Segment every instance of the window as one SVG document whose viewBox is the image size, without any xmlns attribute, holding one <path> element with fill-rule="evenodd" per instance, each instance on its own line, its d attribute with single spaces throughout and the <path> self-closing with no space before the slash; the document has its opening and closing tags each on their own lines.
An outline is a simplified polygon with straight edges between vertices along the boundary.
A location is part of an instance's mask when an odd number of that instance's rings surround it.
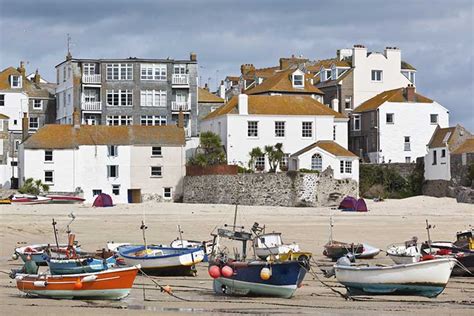
<svg viewBox="0 0 474 316">
<path fill-rule="evenodd" d="M 441 151 L 441 158 L 445 158 L 446 156 L 446 151 L 447 150 L 443 149 Z"/>
<path fill-rule="evenodd" d="M 344 172 L 344 161 L 341 160 L 340 163 L 340 173 L 343 174 Z"/>
<path fill-rule="evenodd" d="M 142 115 L 141 118 L 141 125 L 146 126 L 152 126 L 167 125 L 167 121 L 166 116 L 146 115 Z"/>
<path fill-rule="evenodd" d="M 345 161 L 345 173 L 350 174 L 352 173 L 352 161 Z"/>
<path fill-rule="evenodd" d="M 392 113 L 387 113 L 386 116 L 386 123 L 389 124 L 394 124 L 394 114 Z"/>
<path fill-rule="evenodd" d="M 107 177 L 110 178 L 117 178 L 119 175 L 119 166 L 117 165 L 108 165 L 107 168 Z"/>
<path fill-rule="evenodd" d="M 133 64 L 107 64 L 106 67 L 107 80 L 132 80 L 133 76 Z"/>
<path fill-rule="evenodd" d="M 430 114 L 430 123 L 433 124 L 437 124 L 438 122 L 438 114 Z"/>
<path fill-rule="evenodd" d="M 115 195 L 120 195 L 120 185 L 112 185 L 112 194 Z"/>
<path fill-rule="evenodd" d="M 166 65 L 164 64 L 141 64 L 141 80 L 166 80 L 167 72 Z"/>
<path fill-rule="evenodd" d="M 372 81 L 381 82 L 382 80 L 382 70 L 372 70 L 371 73 L 371 77 Z"/>
<path fill-rule="evenodd" d="M 151 177 L 162 177 L 162 167 L 160 166 L 152 166 L 151 169 Z"/>
<path fill-rule="evenodd" d="M 437 163 L 437 154 L 436 150 L 433 150 L 433 160 L 432 165 L 436 165 Z"/>
<path fill-rule="evenodd" d="M 166 188 L 163 188 L 163 198 L 166 199 L 171 199 L 172 197 L 172 188 L 168 187 L 164 187 Z"/>
<path fill-rule="evenodd" d="M 415 72 L 413 71 L 401 71 L 401 72 L 411 83 L 415 83 Z"/>
<path fill-rule="evenodd" d="M 52 162 L 53 160 L 53 151 L 49 150 L 45 150 L 44 155 L 44 161 L 47 162 Z"/>
<path fill-rule="evenodd" d="M 248 121 L 248 137 L 258 137 L 258 121 Z"/>
<path fill-rule="evenodd" d="M 107 90 L 106 93 L 107 101 L 107 105 L 110 106 L 132 106 L 133 104 L 133 91 L 131 90 Z"/>
<path fill-rule="evenodd" d="M 293 75 L 293 86 L 296 87 L 304 87 L 304 76 L 302 75 Z"/>
<path fill-rule="evenodd" d="M 29 120 L 29 129 L 31 129 L 35 130 L 39 128 L 39 119 L 34 117 L 30 117 Z"/>
<path fill-rule="evenodd" d="M 20 76 L 16 76 L 12 75 L 10 78 L 11 89 L 12 88 L 21 88 L 22 86 L 22 77 Z"/>
<path fill-rule="evenodd" d="M 15 118 L 13 121 L 13 125 L 17 125 L 18 123 L 18 122 Z"/>
<path fill-rule="evenodd" d="M 312 122 L 302 122 L 302 137 L 307 138 L 311 138 L 313 133 Z"/>
<path fill-rule="evenodd" d="M 410 163 L 411 162 L 411 158 L 412 157 L 408 156 L 406 157 L 405 158 L 405 163 Z"/>
<path fill-rule="evenodd" d="M 32 101 L 33 109 L 37 110 L 41 110 L 42 108 L 43 102 L 44 101 L 35 99 L 33 100 Z"/>
<path fill-rule="evenodd" d="M 174 69 L 173 73 L 176 74 L 186 74 L 186 65 L 184 64 L 177 64 L 175 65 L 174 65 L 173 69 Z"/>
<path fill-rule="evenodd" d="M 140 103 L 141 106 L 151 106 L 162 107 L 166 107 L 167 98 L 167 94 L 165 90 L 142 90 L 140 93 L 141 98 Z"/>
<path fill-rule="evenodd" d="M 132 125 L 133 121 L 133 117 L 132 116 L 122 115 L 117 115 L 113 116 L 106 116 L 106 125 L 112 126 L 127 125 Z"/>
<path fill-rule="evenodd" d="M 356 131 L 360 131 L 361 129 L 361 116 L 359 115 L 354 115 L 353 118 L 353 130 Z"/>
<path fill-rule="evenodd" d="M 326 80 L 328 80 L 332 79 L 332 70 L 325 70 L 325 74 Z"/>
<path fill-rule="evenodd" d="M 321 155 L 316 153 L 311 158 L 311 170 L 320 171 L 321 173 L 322 169 L 322 159 Z"/>
<path fill-rule="evenodd" d="M 102 191 L 101 189 L 93 189 L 92 191 L 92 195 L 95 196 L 99 195 L 103 192 Z"/>
<path fill-rule="evenodd" d="M 285 137 L 285 121 L 276 121 L 275 124 L 275 137 Z"/>
<path fill-rule="evenodd" d="M 0 94 L 0 106 L 5 106 L 5 96 L 4 94 Z"/>
<path fill-rule="evenodd" d="M 263 155 L 261 156 L 256 158 L 255 165 L 255 169 L 261 171 L 263 171 L 265 168 L 265 156 Z"/>
<path fill-rule="evenodd" d="M 53 177 L 54 172 L 52 171 L 44 171 L 44 182 L 47 183 L 53 183 L 54 181 L 54 175 Z"/>
<path fill-rule="evenodd" d="M 336 127 L 334 124 L 333 129 L 333 139 L 335 142 L 336 138 Z"/>
<path fill-rule="evenodd" d="M 290 155 L 289 153 L 284 153 L 282 158 L 280 162 L 280 168 L 282 171 L 287 170 L 288 170 L 288 163 Z"/>
<path fill-rule="evenodd" d="M 152 147 L 152 156 L 162 156 L 162 147 Z"/>
<path fill-rule="evenodd" d="M 108 145 L 108 156 L 111 157 L 117 157 L 118 155 L 118 146 L 114 145 Z"/>
<path fill-rule="evenodd" d="M 410 138 L 409 136 L 405 136 L 404 139 L 404 151 L 408 151 L 412 150 L 410 148 Z"/>
<path fill-rule="evenodd" d="M 347 109 L 351 109 L 352 107 L 352 100 L 350 96 L 349 98 L 345 98 L 345 108 Z"/>
<path fill-rule="evenodd" d="M 95 64 L 91 63 L 85 63 L 83 67 L 83 74 L 86 75 L 94 75 L 95 73 Z"/>
</svg>

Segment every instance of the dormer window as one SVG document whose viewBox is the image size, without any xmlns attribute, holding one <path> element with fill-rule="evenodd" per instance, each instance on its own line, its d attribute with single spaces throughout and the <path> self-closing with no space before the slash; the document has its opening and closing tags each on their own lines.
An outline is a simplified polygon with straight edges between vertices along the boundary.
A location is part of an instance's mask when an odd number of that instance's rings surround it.
<svg viewBox="0 0 474 316">
<path fill-rule="evenodd" d="M 21 88 L 22 86 L 22 80 L 21 76 L 12 75 L 10 78 L 11 89 L 12 88 Z"/>
<path fill-rule="evenodd" d="M 293 74 L 293 87 L 304 87 L 304 75 L 297 74 Z"/>
</svg>

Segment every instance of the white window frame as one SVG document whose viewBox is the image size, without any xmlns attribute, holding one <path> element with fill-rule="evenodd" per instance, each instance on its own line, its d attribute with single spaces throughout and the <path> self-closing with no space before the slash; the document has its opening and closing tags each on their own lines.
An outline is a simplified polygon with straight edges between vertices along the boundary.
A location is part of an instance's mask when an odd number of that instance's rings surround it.
<svg viewBox="0 0 474 316">
<path fill-rule="evenodd" d="M 133 79 L 133 64 L 125 63 L 109 63 L 111 64 L 106 64 L 106 80 L 109 81 L 132 81 Z"/>
<path fill-rule="evenodd" d="M 110 157 L 117 157 L 118 155 L 118 146 L 116 145 L 108 145 L 107 148 L 107 156 Z"/>
<path fill-rule="evenodd" d="M 151 149 L 152 153 L 151 154 L 152 157 L 162 157 L 162 146 L 152 146 Z"/>
<path fill-rule="evenodd" d="M 11 75 L 10 78 L 10 82 L 11 88 L 22 88 L 22 76 L 20 75 Z"/>
<path fill-rule="evenodd" d="M 258 121 L 247 121 L 247 137 L 250 138 L 258 138 L 259 133 L 258 128 Z"/>
<path fill-rule="evenodd" d="M 411 137 L 409 136 L 404 136 L 404 151 L 411 151 Z M 408 143 L 407 141 L 408 138 Z"/>
<path fill-rule="evenodd" d="M 148 81 L 149 80 L 162 81 L 166 81 L 167 79 L 167 68 L 166 64 L 140 64 L 140 80 Z"/>
<path fill-rule="evenodd" d="M 5 94 L 0 94 L 0 106 L 5 106 Z"/>
<path fill-rule="evenodd" d="M 313 121 L 303 121 L 301 127 L 301 137 L 304 138 L 313 138 Z M 309 125 L 309 129 L 308 127 Z"/>
<path fill-rule="evenodd" d="M 44 153 L 44 162 L 47 163 L 52 163 L 54 158 L 54 152 L 51 150 L 45 150 Z"/>
<path fill-rule="evenodd" d="M 375 70 L 371 70 L 371 81 L 374 82 L 383 82 L 383 70 L 373 69 Z"/>
<path fill-rule="evenodd" d="M 113 184 L 112 187 L 112 194 L 116 196 L 119 196 L 120 194 L 120 184 Z M 115 192 L 117 189 L 117 193 Z"/>
<path fill-rule="evenodd" d="M 255 160 L 255 164 L 254 166 L 256 170 L 265 170 L 266 164 L 265 155 L 264 155 L 257 157 Z"/>
<path fill-rule="evenodd" d="M 187 68 L 186 64 L 174 64 L 173 67 L 173 74 L 187 74 Z"/>
<path fill-rule="evenodd" d="M 353 119 L 352 130 L 355 131 L 360 131 L 361 129 L 361 115 L 353 115 Z"/>
<path fill-rule="evenodd" d="M 109 115 L 111 116 L 106 116 L 106 125 L 111 126 L 128 126 L 133 125 L 133 116 L 129 115 Z"/>
<path fill-rule="evenodd" d="M 171 200 L 173 196 L 173 188 L 171 187 L 164 187 L 163 190 L 163 199 L 167 200 Z M 169 196 L 166 196 L 168 193 L 166 193 L 167 189 L 168 191 L 169 189 Z"/>
<path fill-rule="evenodd" d="M 39 118 L 37 117 L 30 117 L 28 120 L 28 126 L 30 130 L 37 130 L 39 127 Z M 31 120 L 35 120 L 35 123 L 33 124 L 32 125 L 33 121 Z"/>
<path fill-rule="evenodd" d="M 119 177 L 119 165 L 107 165 L 107 178 L 115 178 L 115 179 Z M 112 170 L 114 169 L 115 171 L 115 175 L 112 175 Z"/>
<path fill-rule="evenodd" d="M 438 114 L 430 114 L 430 123 L 434 125 L 438 124 L 439 116 Z M 435 121 L 433 121 L 433 118 L 435 118 Z"/>
<path fill-rule="evenodd" d="M 50 185 L 54 183 L 54 171 L 52 170 L 44 170 L 44 183 Z M 47 176 L 47 173 L 51 173 L 51 177 Z M 51 181 L 46 180 L 49 178 L 51 178 Z"/>
<path fill-rule="evenodd" d="M 150 169 L 150 177 L 155 178 L 162 178 L 163 176 L 163 168 L 164 167 L 156 165 L 158 166 L 151 166 Z"/>
<path fill-rule="evenodd" d="M 394 124 L 394 113 L 386 113 L 386 124 Z M 389 117 L 391 117 L 391 121 L 389 121 Z"/>
<path fill-rule="evenodd" d="M 333 125 L 333 140 L 336 141 L 337 131 L 337 126 L 335 125 Z"/>
<path fill-rule="evenodd" d="M 311 170 L 322 172 L 322 156 L 320 153 L 316 153 L 311 156 Z"/>
<path fill-rule="evenodd" d="M 106 90 L 106 102 L 107 106 L 112 107 L 132 107 L 133 105 L 133 90 Z"/>
<path fill-rule="evenodd" d="M 304 75 L 302 74 L 293 74 L 292 79 L 293 87 L 302 88 L 304 87 Z M 301 79 L 297 79 L 297 77 L 301 77 Z M 296 83 L 298 82 L 299 84 Z"/>
<path fill-rule="evenodd" d="M 95 64 L 93 63 L 84 63 L 83 68 L 83 74 L 86 75 L 94 75 L 95 73 Z"/>
<path fill-rule="evenodd" d="M 35 110 L 42 110 L 43 106 L 43 100 L 37 99 L 32 99 L 32 108 Z M 39 102 L 39 106 L 37 106 L 37 102 Z"/>
<path fill-rule="evenodd" d="M 345 165 L 344 160 L 340 160 L 340 173 L 343 174 L 344 174 L 344 169 L 345 171 L 344 167 Z"/>
<path fill-rule="evenodd" d="M 167 125 L 167 120 L 166 116 L 152 115 L 142 115 L 140 118 L 140 124 L 143 126 L 163 126 Z"/>
<path fill-rule="evenodd" d="M 351 160 L 347 160 L 344 162 L 345 168 L 344 173 L 347 174 L 352 174 L 352 162 Z"/>
<path fill-rule="evenodd" d="M 166 107 L 167 105 L 167 91 L 165 90 L 141 90 L 140 93 L 140 106 L 145 107 Z"/>
<path fill-rule="evenodd" d="M 286 134 L 286 122 L 284 121 L 276 121 L 274 122 L 275 132 L 275 137 L 278 138 L 285 138 Z"/>
</svg>

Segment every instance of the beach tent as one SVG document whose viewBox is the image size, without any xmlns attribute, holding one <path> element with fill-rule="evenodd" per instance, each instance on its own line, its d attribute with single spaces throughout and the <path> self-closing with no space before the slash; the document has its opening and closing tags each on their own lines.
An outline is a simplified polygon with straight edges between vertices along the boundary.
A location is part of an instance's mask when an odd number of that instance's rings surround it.
<svg viewBox="0 0 474 316">
<path fill-rule="evenodd" d="M 94 201 L 93 204 L 94 207 L 109 207 L 113 206 L 113 204 L 111 196 L 107 194 L 103 193 L 102 193 L 98 195 Z"/>
<path fill-rule="evenodd" d="M 338 208 L 342 210 L 343 211 L 349 211 L 366 212 L 368 211 L 367 206 L 364 199 L 360 198 L 358 200 L 355 198 L 350 196 L 346 196 L 340 204 Z"/>
</svg>

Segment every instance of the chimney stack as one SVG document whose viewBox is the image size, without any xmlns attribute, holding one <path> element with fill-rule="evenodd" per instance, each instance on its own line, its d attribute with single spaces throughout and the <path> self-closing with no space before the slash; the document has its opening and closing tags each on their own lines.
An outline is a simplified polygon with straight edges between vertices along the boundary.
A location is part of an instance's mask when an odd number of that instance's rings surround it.
<svg viewBox="0 0 474 316">
<path fill-rule="evenodd" d="M 405 89 L 406 98 L 408 102 L 416 102 L 415 90 L 415 86 L 412 84 L 408 84 L 408 85 Z"/>
<path fill-rule="evenodd" d="M 34 76 L 34 81 L 36 84 L 40 84 L 41 80 L 41 77 L 37 68 Z"/>
<path fill-rule="evenodd" d="M 339 100 L 336 98 L 334 98 L 331 103 L 332 103 L 332 109 L 337 112 L 339 112 Z"/>
<path fill-rule="evenodd" d="M 241 66 L 241 74 L 244 75 L 250 72 L 256 71 L 255 70 L 255 68 L 253 64 L 244 64 L 242 65 Z"/>
<path fill-rule="evenodd" d="M 23 77 L 27 76 L 26 75 L 26 71 L 24 61 L 20 61 L 20 65 L 18 69 L 17 69 L 20 73 L 22 76 Z"/>
<path fill-rule="evenodd" d="M 191 52 L 190 55 L 190 60 L 193 61 L 197 61 L 197 54 L 193 52 Z"/>
<path fill-rule="evenodd" d="M 26 140 L 28 138 L 29 122 L 28 116 L 26 112 L 23 113 L 22 124 L 22 142 Z"/>
<path fill-rule="evenodd" d="M 81 125 L 81 114 L 79 110 L 75 109 L 74 108 L 73 115 L 73 125 L 75 129 L 79 129 Z"/>
<path fill-rule="evenodd" d="M 178 120 L 177 124 L 178 128 L 184 128 L 184 114 L 182 110 L 180 110 L 178 114 Z"/>
<path fill-rule="evenodd" d="M 238 97 L 238 111 L 239 115 L 248 115 L 248 95 L 244 94 L 239 94 Z"/>
<path fill-rule="evenodd" d="M 205 83 L 204 89 L 208 91 L 209 91 L 209 88 L 208 83 Z"/>
</svg>

